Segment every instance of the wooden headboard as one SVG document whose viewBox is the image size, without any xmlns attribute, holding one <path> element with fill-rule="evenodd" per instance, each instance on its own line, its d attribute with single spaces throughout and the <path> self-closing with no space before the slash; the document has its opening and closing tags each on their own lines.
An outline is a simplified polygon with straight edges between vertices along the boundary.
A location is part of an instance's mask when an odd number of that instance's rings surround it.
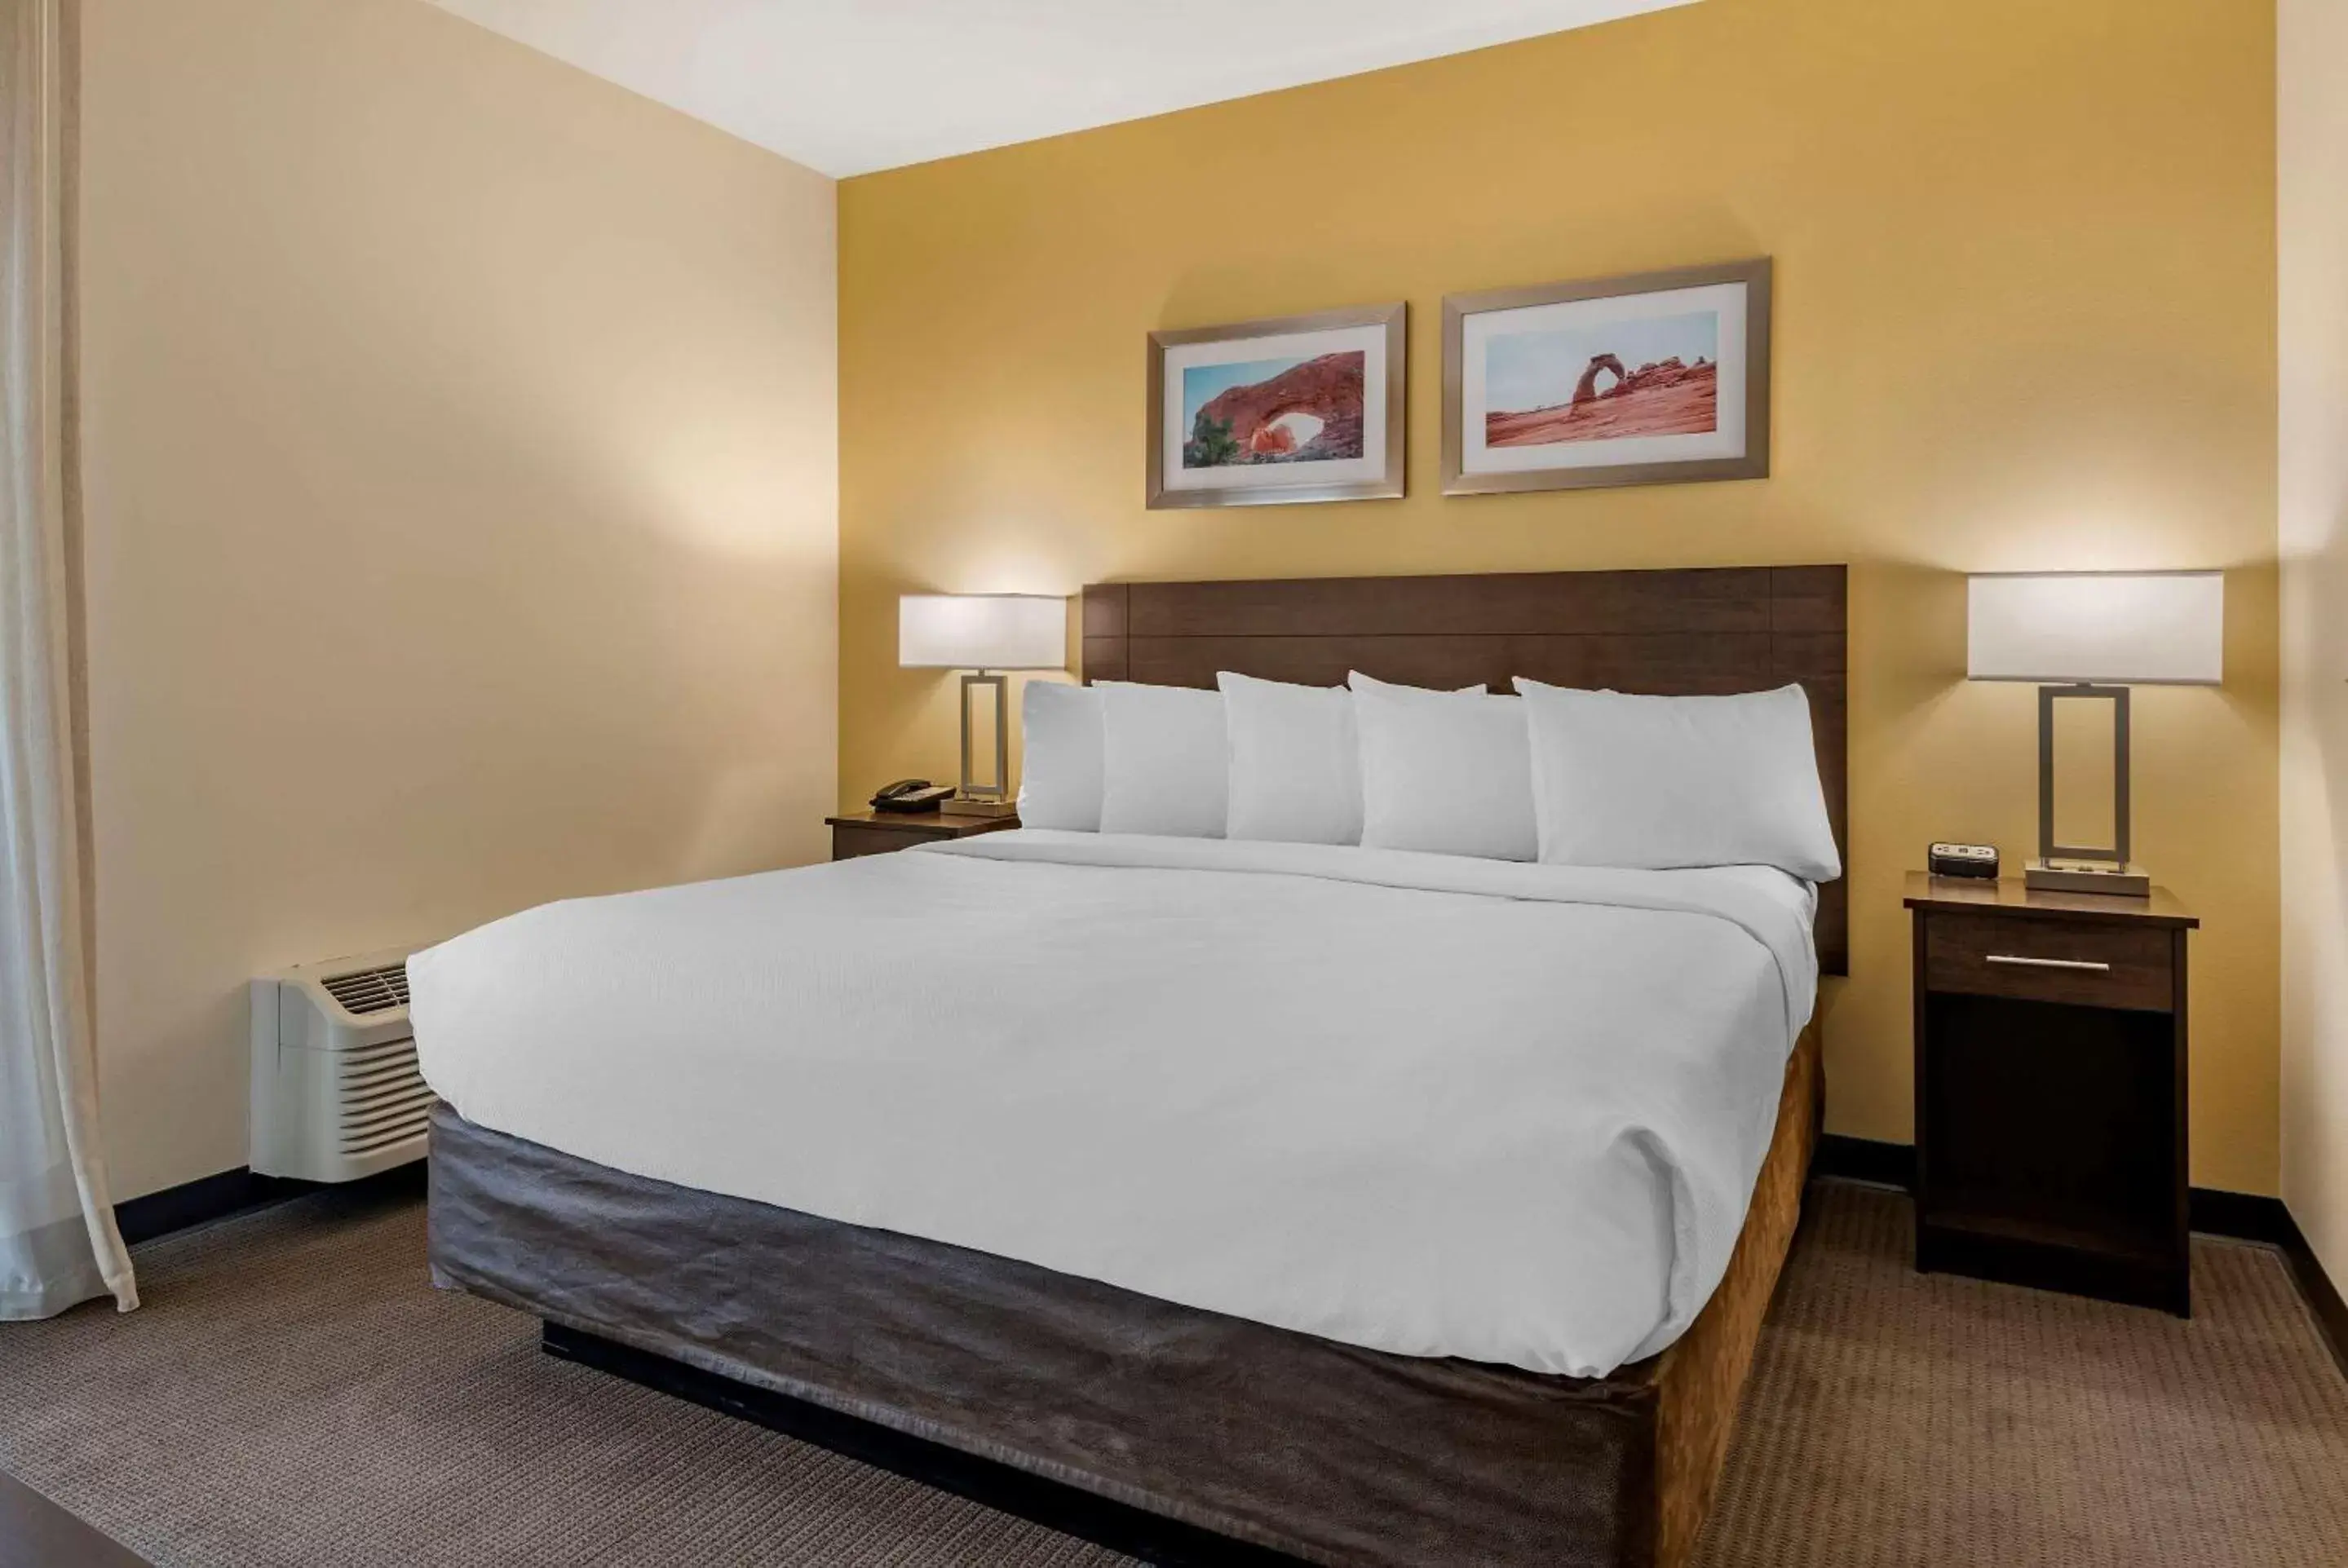
<svg viewBox="0 0 2348 1568">
<path fill-rule="evenodd" d="M 1097 584 L 1082 590 L 1082 676 L 1210 688 L 1220 669 L 1302 684 L 1340 684 L 1352 669 L 1385 680 L 1434 688 L 1481 682 L 1502 692 L 1515 675 L 1562 685 L 1661 694 L 1714 694 L 1766 690 L 1798 681 L 1810 699 L 1818 766 L 1846 877 L 1820 888 L 1816 933 L 1822 970 L 1848 974 L 1848 879 L 1846 568 L 1838 565 L 1485 575 Z"/>
</svg>

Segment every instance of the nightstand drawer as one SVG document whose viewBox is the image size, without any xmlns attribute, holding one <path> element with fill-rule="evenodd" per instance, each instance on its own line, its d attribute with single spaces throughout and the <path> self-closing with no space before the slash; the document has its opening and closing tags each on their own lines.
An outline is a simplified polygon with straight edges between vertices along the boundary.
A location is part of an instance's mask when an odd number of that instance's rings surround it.
<svg viewBox="0 0 2348 1568">
<path fill-rule="evenodd" d="M 2174 1007 L 2173 938 L 2165 930 L 2085 922 L 1934 913 L 1927 917 L 1925 980 L 1928 989 L 2095 1007 L 2169 1012 Z"/>
</svg>

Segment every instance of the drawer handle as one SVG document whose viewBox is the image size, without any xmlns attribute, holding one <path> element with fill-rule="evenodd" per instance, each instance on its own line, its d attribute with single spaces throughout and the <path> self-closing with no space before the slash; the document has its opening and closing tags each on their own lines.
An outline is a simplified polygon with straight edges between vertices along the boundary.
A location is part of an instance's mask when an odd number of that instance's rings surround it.
<svg viewBox="0 0 2348 1568">
<path fill-rule="evenodd" d="M 2112 966 L 2109 962 L 2031 957 L 2003 954 L 1985 955 L 1985 962 L 1994 965 L 2055 969 L 2073 971 L 2110 972 Z"/>
</svg>

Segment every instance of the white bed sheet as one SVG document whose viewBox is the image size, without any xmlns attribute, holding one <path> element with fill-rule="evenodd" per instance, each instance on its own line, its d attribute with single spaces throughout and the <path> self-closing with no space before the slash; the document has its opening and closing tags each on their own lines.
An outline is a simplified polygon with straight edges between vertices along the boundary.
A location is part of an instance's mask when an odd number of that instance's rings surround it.
<svg viewBox="0 0 2348 1568">
<path fill-rule="evenodd" d="M 1723 1276 L 1772 1133 L 1785 1061 L 1816 998 L 1811 888 L 1772 868 L 1625 872 L 1349 847 L 1021 830 L 826 866 L 541 907 L 477 929 L 409 961 L 423 1075 L 469 1121 L 641 1175 L 1006 1255 L 1163 1298 L 1382 1350 L 1592 1377 L 1661 1348 L 1683 1332 Z"/>
</svg>

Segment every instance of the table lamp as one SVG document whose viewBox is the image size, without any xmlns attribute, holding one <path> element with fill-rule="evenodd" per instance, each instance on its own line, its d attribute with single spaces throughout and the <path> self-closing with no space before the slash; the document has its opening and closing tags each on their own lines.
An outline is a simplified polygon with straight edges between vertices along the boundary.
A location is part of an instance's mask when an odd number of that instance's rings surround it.
<svg viewBox="0 0 2348 1568">
<path fill-rule="evenodd" d="M 2223 574 L 2217 571 L 1987 574 L 1968 578 L 1969 680 L 2030 682 L 2039 683 L 2039 854 L 2025 868 L 2026 886 L 2034 889 L 2147 897 L 2151 879 L 2130 857 L 2129 687 L 2137 684 L 2218 684 L 2222 676 Z M 2114 705 L 2114 844 L 2108 847 L 2060 845 L 2054 835 L 2054 704 L 2067 699 L 2102 700 Z"/>
<path fill-rule="evenodd" d="M 957 793 L 945 808 L 965 815 L 1007 815 L 1017 809 L 1008 789 L 1008 712 L 1005 671 L 1059 670 L 1066 666 L 1066 607 L 1063 598 L 1029 595 L 901 595 L 899 610 L 900 667 L 963 670 L 961 709 L 961 775 Z M 993 689 L 994 758 L 991 774 L 983 782 L 973 776 L 973 691 L 988 687 Z"/>
</svg>

